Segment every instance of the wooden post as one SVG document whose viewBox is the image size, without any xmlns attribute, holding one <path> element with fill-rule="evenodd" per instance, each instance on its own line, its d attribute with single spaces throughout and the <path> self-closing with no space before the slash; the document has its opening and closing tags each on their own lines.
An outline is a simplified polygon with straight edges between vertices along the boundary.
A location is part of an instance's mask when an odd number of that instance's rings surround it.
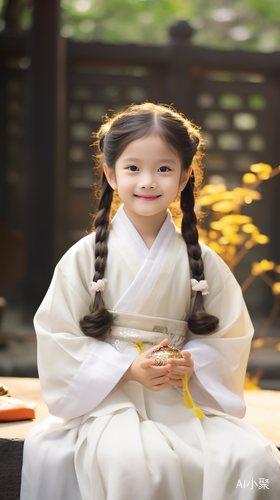
<svg viewBox="0 0 280 500">
<path fill-rule="evenodd" d="M 27 235 L 29 264 L 25 282 L 26 299 L 36 305 L 40 302 L 50 282 L 57 251 L 57 225 L 61 225 L 61 202 L 64 197 L 63 179 L 64 175 L 65 153 L 65 107 L 66 95 L 65 74 L 66 58 L 65 41 L 60 35 L 60 0 L 49 0 L 45 2 L 40 0 L 34 0 L 34 8 L 33 27 L 31 37 L 31 65 L 29 133 L 29 165 L 27 175 L 26 222 L 25 226 Z"/>
<path fill-rule="evenodd" d="M 183 20 L 173 22 L 169 29 L 170 39 L 169 48 L 169 64 L 166 79 L 166 99 L 168 104 L 173 104 L 177 110 L 186 114 L 189 118 L 194 119 L 195 108 L 195 104 L 193 101 L 192 83 L 190 78 L 189 67 L 193 50 L 191 43 L 191 37 L 194 31 L 188 23 Z"/>
</svg>

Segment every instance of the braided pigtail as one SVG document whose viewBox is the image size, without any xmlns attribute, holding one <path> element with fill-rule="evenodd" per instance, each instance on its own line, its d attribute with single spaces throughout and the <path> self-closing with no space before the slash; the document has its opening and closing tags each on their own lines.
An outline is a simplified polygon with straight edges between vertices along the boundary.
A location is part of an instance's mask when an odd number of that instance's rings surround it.
<svg viewBox="0 0 280 500">
<path fill-rule="evenodd" d="M 110 212 L 113 196 L 113 190 L 107 181 L 105 174 L 103 172 L 102 185 L 102 191 L 97 214 L 95 221 L 96 236 L 95 247 L 95 273 L 93 279 L 94 282 L 103 279 L 107 260 L 108 251 L 107 244 L 109 221 Z M 109 312 L 105 307 L 100 291 L 97 291 L 95 297 L 94 303 L 91 312 L 80 321 L 80 327 L 85 335 L 101 339 L 111 327 L 113 323 L 112 315 Z"/>
<path fill-rule="evenodd" d="M 204 266 L 201 254 L 201 248 L 198 241 L 197 220 L 194 208 L 195 204 L 194 194 L 195 178 L 193 173 L 181 195 L 181 209 L 183 214 L 181 230 L 182 231 L 182 235 L 187 245 L 190 267 L 194 278 L 198 281 L 204 280 Z M 219 322 L 218 318 L 206 312 L 204 308 L 203 297 L 201 292 L 197 290 L 195 300 L 191 315 L 188 321 L 189 328 L 194 333 L 199 335 L 212 333 L 217 327 Z"/>
</svg>

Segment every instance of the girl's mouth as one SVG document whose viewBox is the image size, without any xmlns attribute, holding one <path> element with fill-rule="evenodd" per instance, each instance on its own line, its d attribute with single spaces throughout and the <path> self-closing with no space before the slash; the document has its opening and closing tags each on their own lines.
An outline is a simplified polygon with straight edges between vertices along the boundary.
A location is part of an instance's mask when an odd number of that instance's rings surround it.
<svg viewBox="0 0 280 500">
<path fill-rule="evenodd" d="M 133 195 L 137 198 L 144 201 L 152 201 L 160 197 L 162 195 L 149 196 L 137 195 Z"/>
</svg>

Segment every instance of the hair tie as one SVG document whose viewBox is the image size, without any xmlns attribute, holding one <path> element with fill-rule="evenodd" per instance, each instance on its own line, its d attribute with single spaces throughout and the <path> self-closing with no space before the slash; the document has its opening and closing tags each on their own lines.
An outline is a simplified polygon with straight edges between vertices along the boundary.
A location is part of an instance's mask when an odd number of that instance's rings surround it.
<svg viewBox="0 0 280 500">
<path fill-rule="evenodd" d="M 195 279 L 191 279 L 192 290 L 197 291 L 199 291 L 203 294 L 201 295 L 206 295 L 209 293 L 208 288 L 208 284 L 206 280 L 202 280 L 198 281 Z"/>
<path fill-rule="evenodd" d="M 97 282 L 94 281 L 89 283 L 89 289 L 94 303 L 96 292 L 103 292 L 105 289 L 108 282 L 109 281 L 105 278 L 97 280 Z"/>
</svg>

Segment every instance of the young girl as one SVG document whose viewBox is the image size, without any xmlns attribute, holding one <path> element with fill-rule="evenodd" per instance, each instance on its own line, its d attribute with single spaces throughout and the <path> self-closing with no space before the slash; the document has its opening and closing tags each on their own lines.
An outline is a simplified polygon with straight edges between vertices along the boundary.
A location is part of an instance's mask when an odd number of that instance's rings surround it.
<svg viewBox="0 0 280 500">
<path fill-rule="evenodd" d="M 79 241 L 66 253 L 57 266 L 48 292 L 35 318 L 38 341 L 38 362 L 42 393 L 52 415 L 30 433 L 25 443 L 21 500 L 259 500 L 275 500 L 280 497 L 279 472 L 279 452 L 253 428 L 240 419 L 244 416 L 243 383 L 253 330 L 238 284 L 224 262 L 205 245 L 199 244 L 194 207 L 194 189 L 200 162 L 198 129 L 182 116 L 168 108 L 147 103 L 131 107 L 102 125 L 97 137 L 103 172 L 102 192 L 95 224 L 95 231 Z M 184 357 L 170 360 L 160 367 L 150 355 L 157 347 L 169 344 L 180 349 Z M 175 226 L 167 209 L 179 192 L 181 197 L 182 223 L 181 234 Z M 110 225 L 110 210 L 114 189 L 123 203 Z"/>
</svg>

